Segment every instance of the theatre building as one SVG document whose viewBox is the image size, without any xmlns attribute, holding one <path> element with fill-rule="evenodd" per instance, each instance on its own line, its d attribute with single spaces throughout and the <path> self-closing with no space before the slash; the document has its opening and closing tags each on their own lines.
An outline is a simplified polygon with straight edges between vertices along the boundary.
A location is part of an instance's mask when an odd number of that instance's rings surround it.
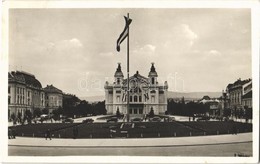
<svg viewBox="0 0 260 164">
<path fill-rule="evenodd" d="M 155 114 L 164 114 L 167 109 L 167 95 L 168 85 L 166 81 L 162 84 L 159 84 L 157 80 L 158 76 L 153 63 L 152 64 L 147 78 L 139 74 L 138 70 L 133 76 L 129 77 L 129 83 L 130 87 L 129 96 L 129 111 L 130 117 L 141 117 L 153 110 Z M 119 63 L 114 76 L 114 82 L 112 83 L 106 82 L 104 87 L 105 89 L 105 106 L 108 114 L 114 114 L 118 111 L 123 114 L 127 114 L 127 79 L 125 79 L 122 71 L 120 63 Z"/>
</svg>

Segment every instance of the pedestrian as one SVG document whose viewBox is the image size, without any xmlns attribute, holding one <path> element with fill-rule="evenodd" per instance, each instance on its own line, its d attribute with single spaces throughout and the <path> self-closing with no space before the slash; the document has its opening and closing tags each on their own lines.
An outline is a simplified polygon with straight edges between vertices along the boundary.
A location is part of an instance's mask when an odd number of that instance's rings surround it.
<svg viewBox="0 0 260 164">
<path fill-rule="evenodd" d="M 73 129 L 73 138 L 76 139 L 78 135 L 78 129 L 79 128 L 75 127 Z"/>
<path fill-rule="evenodd" d="M 12 130 L 11 128 L 12 134 L 12 138 L 15 139 L 17 134 L 16 129 L 14 127 Z"/>
<path fill-rule="evenodd" d="M 10 128 L 8 128 L 8 139 L 12 139 L 12 129 Z"/>
<path fill-rule="evenodd" d="M 45 137 L 46 141 L 48 137 L 51 141 L 51 134 L 50 129 L 48 129 L 45 134 Z"/>
<path fill-rule="evenodd" d="M 232 130 L 232 134 L 238 135 L 237 134 L 237 129 L 235 125 L 233 125 Z"/>
</svg>

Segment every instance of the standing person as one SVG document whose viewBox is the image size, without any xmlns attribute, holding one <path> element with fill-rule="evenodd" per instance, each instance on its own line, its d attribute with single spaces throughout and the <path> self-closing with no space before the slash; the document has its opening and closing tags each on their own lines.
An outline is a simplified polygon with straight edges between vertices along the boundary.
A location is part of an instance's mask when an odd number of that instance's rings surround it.
<svg viewBox="0 0 260 164">
<path fill-rule="evenodd" d="M 232 134 L 236 134 L 235 135 L 237 134 L 237 130 L 236 125 L 233 125 L 232 130 Z"/>
<path fill-rule="evenodd" d="M 12 129 L 10 128 L 8 128 L 8 139 L 12 139 Z"/>
<path fill-rule="evenodd" d="M 73 137 L 75 140 L 78 136 L 78 129 L 79 128 L 75 127 L 73 129 Z"/>
<path fill-rule="evenodd" d="M 12 138 L 15 139 L 17 134 L 16 129 L 14 128 L 12 129 L 11 130 L 12 133 L 10 134 L 12 134 Z"/>
<path fill-rule="evenodd" d="M 51 141 L 51 133 L 49 128 L 46 132 L 45 137 L 46 141 L 47 139 L 48 137 Z"/>
</svg>

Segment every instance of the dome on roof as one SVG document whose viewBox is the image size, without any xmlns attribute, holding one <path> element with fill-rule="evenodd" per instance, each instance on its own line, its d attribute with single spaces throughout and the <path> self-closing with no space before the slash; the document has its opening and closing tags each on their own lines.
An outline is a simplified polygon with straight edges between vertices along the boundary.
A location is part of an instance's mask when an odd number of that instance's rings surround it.
<svg viewBox="0 0 260 164">
<path fill-rule="evenodd" d="M 114 75 L 114 77 L 124 77 L 123 72 L 122 72 L 120 63 L 118 63 L 118 67 Z"/>
<path fill-rule="evenodd" d="M 154 66 L 154 63 L 151 63 L 152 65 L 150 69 L 150 71 L 148 77 L 158 77 L 157 73 Z"/>
<path fill-rule="evenodd" d="M 40 82 L 35 78 L 35 76 L 29 73 L 23 71 L 19 72 L 21 71 L 15 71 L 17 72 L 12 72 L 10 75 L 11 79 L 12 78 L 16 81 L 25 83 L 27 85 L 32 86 L 36 88 L 42 88 L 42 86 Z"/>
</svg>

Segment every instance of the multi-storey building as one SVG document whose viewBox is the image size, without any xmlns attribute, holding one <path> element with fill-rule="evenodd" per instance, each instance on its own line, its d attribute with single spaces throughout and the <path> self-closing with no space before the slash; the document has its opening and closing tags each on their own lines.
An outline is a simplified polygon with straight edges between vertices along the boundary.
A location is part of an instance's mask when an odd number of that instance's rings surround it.
<svg viewBox="0 0 260 164">
<path fill-rule="evenodd" d="M 46 85 L 48 86 L 44 88 L 46 103 L 46 108 L 48 109 L 49 113 L 52 113 L 52 111 L 59 108 L 60 107 L 62 107 L 63 94 L 61 90 L 57 88 L 52 85 Z"/>
<path fill-rule="evenodd" d="M 23 117 L 26 110 L 28 110 L 32 112 L 32 114 L 35 109 L 39 109 L 42 110 L 45 108 L 49 109 L 49 112 L 52 112 L 53 109 L 57 109 L 58 107 L 62 107 L 62 91 L 58 89 L 51 85 L 47 85 L 47 87 L 43 88 L 42 87 L 41 83 L 35 77 L 35 76 L 29 73 L 22 71 L 13 71 L 8 73 L 8 118 L 10 118 L 13 113 L 16 117 L 20 114 L 22 118 Z"/>
<path fill-rule="evenodd" d="M 42 109 L 45 108 L 45 94 L 41 84 L 35 77 L 35 76 L 29 73 L 22 71 L 18 71 L 14 72 L 15 71 L 8 73 L 8 114 L 9 118 L 13 113 L 16 117 L 19 113 L 23 116 L 26 110 L 30 110 L 31 112 L 36 108 Z"/>
<path fill-rule="evenodd" d="M 245 103 L 253 104 L 252 103 L 252 80 L 250 79 L 243 80 L 239 79 L 233 83 L 229 84 L 226 89 L 227 94 L 229 101 L 229 107 L 231 110 L 232 115 L 235 115 L 235 113 L 242 110 L 243 112 L 245 109 Z M 251 95 L 250 97 L 250 93 L 251 91 Z"/>
<path fill-rule="evenodd" d="M 149 113 L 152 109 L 155 114 L 164 114 L 167 109 L 167 95 L 168 85 L 166 81 L 165 81 L 164 85 L 160 85 L 157 80 L 158 76 L 153 63 L 152 64 L 150 71 L 148 75 L 148 78 L 140 75 L 138 71 L 134 75 L 129 78 L 130 87 L 129 96 L 129 111 L 130 117 L 142 116 Z M 127 114 L 127 79 L 125 79 L 121 69 L 120 62 L 116 71 L 114 75 L 114 81 L 111 85 L 109 82 L 106 82 L 104 87 L 105 89 L 105 106 L 108 114 L 115 114 L 118 110 L 120 113 Z"/>
</svg>

